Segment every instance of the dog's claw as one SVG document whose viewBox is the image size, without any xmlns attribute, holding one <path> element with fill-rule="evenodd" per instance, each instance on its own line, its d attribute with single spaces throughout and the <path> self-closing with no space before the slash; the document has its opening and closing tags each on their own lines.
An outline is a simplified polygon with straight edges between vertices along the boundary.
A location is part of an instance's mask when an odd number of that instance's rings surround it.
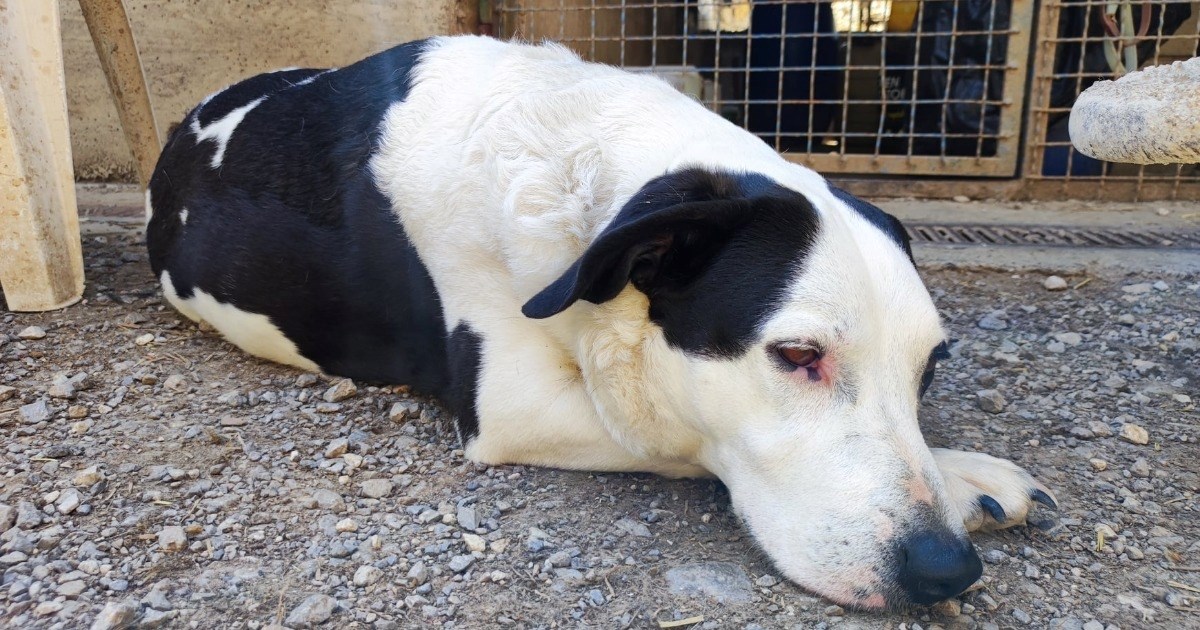
<svg viewBox="0 0 1200 630">
<path fill-rule="evenodd" d="M 1058 510 L 1058 505 L 1054 499 L 1041 489 L 1034 489 L 1031 494 L 1031 499 L 1034 501 L 1054 510 Z"/>
<path fill-rule="evenodd" d="M 1006 513 L 1002 506 L 993 498 L 987 495 L 981 495 L 978 501 L 981 507 L 998 523 L 1005 523 L 1007 519 Z"/>
</svg>

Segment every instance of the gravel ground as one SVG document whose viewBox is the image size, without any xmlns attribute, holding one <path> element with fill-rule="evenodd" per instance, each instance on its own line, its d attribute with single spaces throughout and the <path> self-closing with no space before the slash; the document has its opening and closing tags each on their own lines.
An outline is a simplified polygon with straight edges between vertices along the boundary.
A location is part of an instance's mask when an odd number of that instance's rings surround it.
<svg viewBox="0 0 1200 630">
<path fill-rule="evenodd" d="M 90 221 L 84 238 L 89 284 L 85 302 L 57 313 L 0 315 L 0 572 L 0 617 L 11 627 L 347 627 L 659 627 L 659 622 L 697 618 L 701 628 L 1200 628 L 1200 423 L 1193 399 L 1200 381 L 1200 277 L 1066 277 L 1064 290 L 1047 290 L 1044 275 L 938 269 L 924 272 L 957 343 L 921 412 L 930 443 L 1012 458 L 1057 491 L 1061 513 L 1040 512 L 1035 526 L 973 537 L 986 564 L 978 589 L 937 608 L 875 615 L 842 610 L 781 580 L 739 525 L 719 482 L 671 481 L 645 475 L 579 473 L 521 467 L 480 467 L 465 461 L 443 413 L 401 390 L 326 380 L 247 357 L 164 306 L 152 281 L 137 232 L 116 223 Z"/>
</svg>

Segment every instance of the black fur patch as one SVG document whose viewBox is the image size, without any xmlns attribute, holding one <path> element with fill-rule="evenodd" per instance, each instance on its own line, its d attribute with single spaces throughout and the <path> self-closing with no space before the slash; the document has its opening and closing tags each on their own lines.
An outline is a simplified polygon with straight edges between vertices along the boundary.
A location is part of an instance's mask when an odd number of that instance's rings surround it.
<svg viewBox="0 0 1200 630">
<path fill-rule="evenodd" d="M 459 433 L 464 445 L 479 434 L 477 406 L 477 384 L 482 364 L 482 338 L 465 322 L 460 322 L 450 334 L 448 342 L 448 351 L 451 379 L 443 399 L 448 408 L 454 413 Z"/>
<path fill-rule="evenodd" d="M 699 169 L 688 169 L 651 180 L 630 200 L 577 262 L 560 278 L 528 302 L 522 312 L 538 319 L 559 313 L 580 298 L 598 304 L 613 298 L 630 282 L 650 298 L 649 318 L 663 328 L 668 344 L 694 354 L 733 357 L 743 352 L 756 336 L 758 328 L 777 305 L 790 280 L 798 275 L 819 229 L 818 216 L 806 198 L 758 174 L 717 173 Z"/>
<path fill-rule="evenodd" d="M 915 264 L 908 234 L 902 223 L 894 216 L 887 213 L 876 206 L 858 198 L 841 189 L 830 186 L 830 190 L 840 199 L 868 221 L 886 234 L 901 247 L 911 261 Z"/>
<path fill-rule="evenodd" d="M 441 396 L 449 383 L 445 329 L 440 301 L 428 273 L 366 165 L 376 147 L 381 119 L 389 106 L 406 98 L 410 71 L 420 60 L 423 41 L 392 48 L 353 65 L 317 76 L 314 69 L 265 74 L 239 83 L 193 111 L 169 139 L 150 185 L 154 213 L 147 232 L 151 265 L 157 277 L 166 269 L 181 297 L 191 297 L 197 288 L 240 310 L 266 315 L 298 348 L 301 354 L 330 373 L 368 381 L 409 384 L 419 392 Z M 246 115 L 228 141 L 220 169 L 210 168 L 215 142 L 197 143 L 189 125 L 198 116 L 202 126 L 262 96 L 268 97 Z M 187 224 L 180 223 L 180 212 L 187 208 Z"/>
</svg>

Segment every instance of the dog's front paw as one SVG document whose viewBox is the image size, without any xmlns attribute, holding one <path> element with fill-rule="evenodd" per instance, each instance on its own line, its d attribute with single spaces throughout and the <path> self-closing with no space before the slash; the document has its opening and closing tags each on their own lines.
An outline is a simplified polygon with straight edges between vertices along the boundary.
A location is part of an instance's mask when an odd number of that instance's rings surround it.
<svg viewBox="0 0 1200 630">
<path fill-rule="evenodd" d="M 1057 510 L 1057 501 L 1052 492 L 1023 469 L 1009 461 L 979 453 L 933 448 L 932 452 L 943 476 L 950 502 L 959 512 L 968 531 L 989 531 L 1023 524 L 1036 502 Z"/>
</svg>

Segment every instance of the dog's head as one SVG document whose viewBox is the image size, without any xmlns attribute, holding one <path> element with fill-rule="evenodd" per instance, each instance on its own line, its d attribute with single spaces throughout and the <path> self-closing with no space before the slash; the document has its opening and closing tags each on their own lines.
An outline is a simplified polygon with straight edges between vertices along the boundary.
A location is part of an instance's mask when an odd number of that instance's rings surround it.
<svg viewBox="0 0 1200 630">
<path fill-rule="evenodd" d="M 758 541 L 784 573 L 798 583 L 839 602 L 866 608 L 939 601 L 963 591 L 982 571 L 959 516 L 947 500 L 943 481 L 917 424 L 918 402 L 947 343 L 937 312 L 912 263 L 906 233 L 894 217 L 837 189 L 809 191 L 809 198 L 760 175 L 729 174 L 689 168 L 648 182 L 560 278 L 528 301 L 523 310 L 528 317 L 549 318 L 582 301 L 598 306 L 577 307 L 601 311 L 618 296 L 634 300 L 636 315 L 655 334 L 639 342 L 649 373 L 638 376 L 653 384 L 655 413 L 671 421 L 648 440 L 686 442 L 697 463 L 720 477 L 729 488 L 734 506 Z M 615 427 L 621 442 L 639 434 L 637 427 Z M 653 444 L 651 448 L 671 452 L 670 444 Z"/>
</svg>

